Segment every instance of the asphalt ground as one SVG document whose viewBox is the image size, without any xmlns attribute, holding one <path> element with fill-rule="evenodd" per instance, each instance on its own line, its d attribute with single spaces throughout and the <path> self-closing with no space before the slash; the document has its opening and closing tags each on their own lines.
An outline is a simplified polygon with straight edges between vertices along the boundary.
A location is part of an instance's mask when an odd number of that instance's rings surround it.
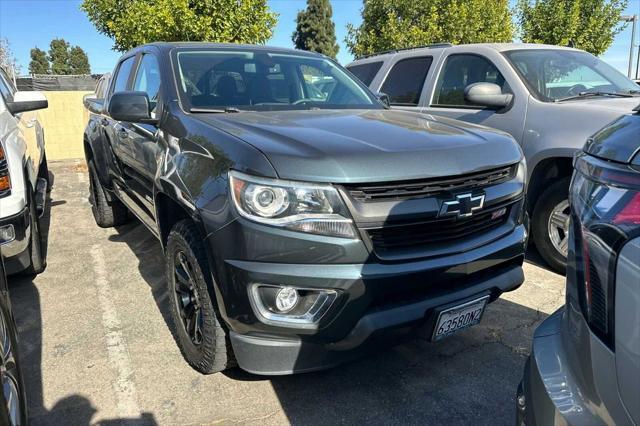
<svg viewBox="0 0 640 426">
<path fill-rule="evenodd" d="M 419 333 L 404 343 L 328 371 L 283 377 L 258 377 L 236 369 L 208 376 L 199 375 L 184 362 L 169 330 L 162 252 L 155 238 L 137 221 L 115 229 L 101 229 L 95 225 L 88 201 L 88 178 L 85 165 L 79 161 L 49 163 L 55 179 L 48 210 L 43 218 L 47 235 L 48 268 L 33 280 L 11 276 L 11 296 L 18 328 L 32 425 L 136 424 L 353 424 L 514 425 L 515 415 L 514 397 L 536 326 L 564 302 L 564 278 L 544 268 L 532 252 L 524 266 L 527 281 L 516 291 L 508 293 L 488 307 L 481 324 L 435 344 L 428 341 L 425 333 Z"/>
</svg>

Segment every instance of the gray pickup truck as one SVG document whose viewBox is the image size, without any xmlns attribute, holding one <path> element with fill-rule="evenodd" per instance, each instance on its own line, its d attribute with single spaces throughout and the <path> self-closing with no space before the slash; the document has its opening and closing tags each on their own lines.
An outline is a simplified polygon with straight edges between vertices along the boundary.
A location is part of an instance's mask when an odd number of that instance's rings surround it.
<svg viewBox="0 0 640 426">
<path fill-rule="evenodd" d="M 520 147 L 507 133 L 446 118 L 428 119 L 425 115 L 388 110 L 365 86 L 332 60 L 318 54 L 266 47 L 199 43 L 153 43 L 123 54 L 106 90 L 84 100 L 90 112 L 84 142 L 90 177 L 90 201 L 98 226 L 118 226 L 134 214 L 157 237 L 165 253 L 167 293 L 174 334 L 186 360 L 201 373 L 221 371 L 236 361 L 244 370 L 264 374 L 283 374 L 327 368 L 377 346 L 377 342 L 424 325 L 436 341 L 479 322 L 486 304 L 523 283 L 522 265 L 527 236 L 524 203 L 526 169 Z"/>
<path fill-rule="evenodd" d="M 564 272 L 567 257 L 569 207 L 567 194 L 572 170 L 572 158 L 590 136 L 621 115 L 629 113 L 640 103 L 640 89 L 635 83 L 599 59 L 583 51 L 555 46 L 523 44 L 475 44 L 454 46 L 442 44 L 425 47 L 386 52 L 358 59 L 346 67 L 374 91 L 387 94 L 392 107 L 453 118 L 472 123 L 485 125 L 508 132 L 519 142 L 525 154 L 529 175 L 527 209 L 530 215 L 533 240 L 544 259 L 557 271 Z"/>
</svg>

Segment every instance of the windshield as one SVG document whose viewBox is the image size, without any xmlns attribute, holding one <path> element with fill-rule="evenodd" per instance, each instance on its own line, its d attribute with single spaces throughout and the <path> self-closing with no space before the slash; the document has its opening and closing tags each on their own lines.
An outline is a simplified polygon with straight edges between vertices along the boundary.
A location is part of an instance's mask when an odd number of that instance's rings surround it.
<svg viewBox="0 0 640 426">
<path fill-rule="evenodd" d="M 183 105 L 186 109 L 191 111 L 213 109 L 235 108 L 242 110 L 331 109 L 346 108 L 382 108 L 381 104 L 358 82 L 347 72 L 330 60 L 323 58 L 283 53 L 243 50 L 179 50 L 176 55 L 178 87 Z"/>
<path fill-rule="evenodd" d="M 520 50 L 504 52 L 506 56 L 512 63 L 527 86 L 538 99 L 550 102 L 587 93 L 606 93 L 631 94 L 638 93 L 639 86 L 609 65 L 589 53 L 564 50 L 535 50 Z"/>
</svg>

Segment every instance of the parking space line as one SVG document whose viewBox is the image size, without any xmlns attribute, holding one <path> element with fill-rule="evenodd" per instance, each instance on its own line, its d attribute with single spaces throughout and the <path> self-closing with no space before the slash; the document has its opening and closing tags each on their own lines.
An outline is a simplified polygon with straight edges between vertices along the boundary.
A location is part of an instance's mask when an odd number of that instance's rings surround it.
<svg viewBox="0 0 640 426">
<path fill-rule="evenodd" d="M 98 244 L 93 244 L 91 252 L 99 305 L 102 311 L 102 324 L 105 331 L 105 337 L 109 360 L 117 376 L 113 386 L 117 403 L 118 415 L 123 418 L 134 418 L 140 416 L 140 411 L 137 401 L 135 385 L 133 379 L 133 370 L 126 343 L 121 330 L 121 324 L 113 302 L 110 297 L 110 290 L 103 250 Z"/>
</svg>

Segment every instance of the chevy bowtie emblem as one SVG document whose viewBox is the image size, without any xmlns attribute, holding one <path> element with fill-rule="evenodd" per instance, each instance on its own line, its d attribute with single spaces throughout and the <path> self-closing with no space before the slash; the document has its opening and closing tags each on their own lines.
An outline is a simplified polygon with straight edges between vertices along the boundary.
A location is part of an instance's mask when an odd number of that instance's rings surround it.
<svg viewBox="0 0 640 426">
<path fill-rule="evenodd" d="M 469 193 L 465 194 L 457 195 L 454 200 L 444 202 L 440 210 L 439 215 L 440 217 L 451 216 L 456 216 L 459 218 L 470 217 L 474 212 L 483 208 L 485 196 L 484 194 L 478 195 L 473 195 Z"/>
</svg>

